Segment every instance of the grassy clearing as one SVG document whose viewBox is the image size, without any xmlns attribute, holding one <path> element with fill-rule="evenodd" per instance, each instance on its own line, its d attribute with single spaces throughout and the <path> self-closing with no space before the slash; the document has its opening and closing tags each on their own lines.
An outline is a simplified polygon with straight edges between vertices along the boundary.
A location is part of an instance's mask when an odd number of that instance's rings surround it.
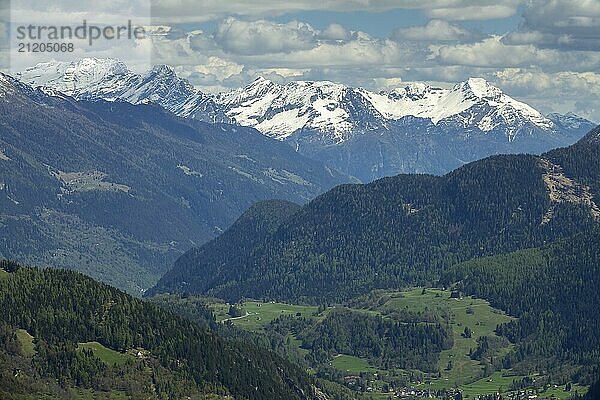
<svg viewBox="0 0 600 400">
<path fill-rule="evenodd" d="M 79 349 L 88 349 L 92 350 L 97 357 L 101 360 L 107 364 L 112 365 L 116 364 L 116 365 L 120 366 L 124 364 L 128 361 L 133 359 L 132 355 L 125 354 L 109 349 L 105 347 L 99 343 L 95 342 L 89 342 L 85 343 L 80 343 L 78 346 Z"/>
<path fill-rule="evenodd" d="M 523 378 L 523 376 L 509 375 L 500 372 L 496 372 L 488 377 L 466 385 L 462 386 L 464 392 L 465 398 L 472 398 L 477 395 L 499 393 L 508 393 L 512 383 Z M 552 398 L 562 400 L 570 398 L 574 395 L 575 392 L 582 394 L 586 393 L 587 388 L 576 385 L 573 385 L 570 392 L 565 391 L 563 386 L 552 387 L 537 393 L 539 399 Z"/>
<path fill-rule="evenodd" d="M 239 318 L 232 318 L 227 314 L 229 310 L 229 304 L 219 303 L 210 306 L 213 311 L 218 322 L 222 322 L 230 319 L 235 325 L 247 330 L 254 331 L 261 330 L 264 326 L 278 317 L 284 315 L 296 315 L 298 313 L 304 317 L 309 317 L 315 314 L 318 309 L 316 306 L 309 306 L 293 305 L 282 303 L 264 303 L 257 301 L 251 300 L 241 303 L 241 307 L 248 314 Z"/>
<path fill-rule="evenodd" d="M 504 375 L 500 372 L 495 372 L 490 376 L 466 385 L 462 386 L 465 396 L 472 397 L 476 395 L 486 394 L 501 393 L 506 392 L 514 381 L 517 381 L 523 378 L 523 376 L 516 376 Z"/>
<path fill-rule="evenodd" d="M 552 398 L 560 400 L 564 400 L 569 399 L 576 393 L 583 395 L 587 392 L 588 388 L 576 385 L 573 385 L 570 392 L 565 391 L 564 387 L 560 386 L 556 388 L 552 387 L 538 394 L 540 398 L 548 398 L 548 399 Z"/>
<path fill-rule="evenodd" d="M 442 377 L 433 383 L 433 387 L 448 387 L 461 385 L 472 382 L 483 372 L 479 361 L 471 360 L 468 353 L 477 347 L 477 338 L 481 336 L 494 336 L 496 325 L 510 321 L 511 317 L 491 307 L 487 301 L 468 297 L 458 299 L 450 298 L 450 292 L 438 289 L 427 289 L 423 295 L 421 287 L 411 290 L 393 294 L 391 299 L 383 307 L 399 310 L 403 309 L 411 311 L 430 311 L 439 315 L 448 314 L 454 337 L 454 345 L 451 349 L 443 351 L 440 356 L 439 367 L 442 372 Z M 471 338 L 466 338 L 462 336 L 466 326 L 473 331 Z M 498 355 L 504 354 L 510 350 L 510 346 L 506 346 Z M 450 362 L 453 369 L 447 369 Z"/>
<path fill-rule="evenodd" d="M 0 280 L 3 279 L 5 279 L 9 277 L 11 275 L 8 272 L 2 269 L 0 269 Z"/>
<path fill-rule="evenodd" d="M 16 332 L 17 338 L 21 345 L 24 355 L 28 357 L 33 357 L 35 354 L 33 339 L 35 339 L 27 331 L 19 328 Z"/>
<path fill-rule="evenodd" d="M 353 373 L 368 372 L 377 373 L 378 369 L 369 365 L 368 361 L 364 359 L 348 355 L 342 355 L 337 356 L 332 360 L 331 365 L 340 370 L 346 372 Z"/>
</svg>

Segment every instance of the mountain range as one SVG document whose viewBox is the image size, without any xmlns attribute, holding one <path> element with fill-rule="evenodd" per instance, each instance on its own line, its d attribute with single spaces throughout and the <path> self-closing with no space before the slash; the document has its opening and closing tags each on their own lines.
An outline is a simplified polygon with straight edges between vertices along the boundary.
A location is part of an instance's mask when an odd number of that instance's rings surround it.
<svg viewBox="0 0 600 400">
<path fill-rule="evenodd" d="M 461 261 L 538 246 L 596 228 L 600 220 L 600 128 L 596 128 L 575 145 L 536 156 L 530 155 L 500 155 L 473 162 L 443 176 L 423 175 L 401 175 L 376 181 L 367 185 L 341 185 L 301 207 L 279 202 L 267 202 L 254 206 L 224 233 L 210 242 L 183 255 L 149 293 L 166 292 L 197 293 L 235 300 L 242 298 L 262 298 L 307 302 L 342 301 L 378 289 L 435 283 L 442 271 Z"/>
<path fill-rule="evenodd" d="M 284 144 L 264 136 L 254 129 L 224 124 L 210 124 L 190 119 L 182 119 L 154 104 L 135 105 L 119 101 L 78 101 L 61 93 L 37 90 L 5 75 L 0 75 L 0 256 L 40 266 L 51 266 L 75 269 L 138 295 L 154 283 L 177 257 L 193 246 L 202 244 L 224 230 L 250 205 L 261 200 L 280 198 L 302 203 L 349 178 L 303 156 Z"/>
<path fill-rule="evenodd" d="M 154 102 L 180 116 L 210 122 L 226 122 L 255 128 L 265 135 L 287 143 L 300 153 L 364 182 L 401 173 L 421 173 L 444 174 L 468 162 L 501 153 L 540 153 L 555 148 L 573 144 L 595 125 L 573 114 L 562 115 L 554 113 L 545 116 L 530 106 L 514 99 L 481 78 L 471 78 L 450 88 L 441 88 L 419 83 L 410 83 L 388 92 L 375 92 L 326 81 L 297 81 L 282 85 L 260 77 L 243 88 L 219 94 L 208 94 L 196 89 L 186 80 L 178 76 L 172 68 L 164 65 L 154 67 L 145 74 L 136 74 L 119 61 L 110 59 L 83 59 L 77 62 L 51 62 L 39 64 L 24 71 L 17 76 L 22 82 L 61 92 L 79 99 L 121 100 L 133 103 Z"/>
<path fill-rule="evenodd" d="M 17 79 L 0 74 L 0 310 L 0 398 L 53 398 L 278 399 L 319 400 L 403 396 L 410 384 L 423 389 L 423 397 L 476 398 L 480 390 L 494 396 L 566 397 L 591 384 L 589 400 L 598 392 L 600 371 L 600 307 L 600 128 L 575 115 L 543 114 L 476 77 L 446 89 L 415 83 L 387 92 L 375 92 L 328 82 L 293 82 L 283 85 L 261 78 L 238 90 L 215 95 L 198 91 L 166 65 L 138 75 L 116 60 L 85 59 L 74 63 L 44 63 L 23 72 Z M 127 294 L 73 271 L 24 267 L 3 257 L 41 266 L 77 270 L 131 293 Z"/>
</svg>

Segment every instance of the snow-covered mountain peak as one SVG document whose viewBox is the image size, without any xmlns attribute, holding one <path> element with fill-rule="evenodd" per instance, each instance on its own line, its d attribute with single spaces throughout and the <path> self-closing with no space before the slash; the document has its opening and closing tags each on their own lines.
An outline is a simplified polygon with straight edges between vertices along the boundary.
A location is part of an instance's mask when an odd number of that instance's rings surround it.
<svg viewBox="0 0 600 400">
<path fill-rule="evenodd" d="M 179 115 L 214 122 L 231 122 L 254 127 L 268 136 L 285 139 L 301 131 L 312 131 L 336 142 L 344 141 L 354 134 L 383 128 L 406 117 L 415 117 L 430 121 L 434 126 L 441 123 L 455 125 L 461 129 L 474 128 L 484 132 L 502 129 L 511 141 L 525 126 L 534 126 L 546 131 L 554 131 L 557 125 L 572 129 L 580 122 L 575 118 L 545 117 L 533 108 L 512 98 L 482 78 L 471 78 L 450 88 L 432 86 L 422 82 L 409 82 L 391 91 L 377 93 L 328 81 L 294 81 L 281 85 L 261 76 L 242 88 L 214 95 L 207 95 L 197 90 L 185 79 L 179 77 L 172 68 L 166 65 L 159 65 L 142 75 L 133 73 L 119 60 L 88 58 L 72 63 L 53 62 L 40 64 L 23 72 L 19 77 L 23 82 L 38 86 L 45 86 L 77 98 L 100 98 L 108 100 L 118 99 L 134 103 L 155 102 Z"/>
<path fill-rule="evenodd" d="M 257 76 L 248 86 L 248 87 L 255 86 L 255 85 L 270 84 L 273 82 L 268 79 L 267 79 L 262 76 Z"/>
<path fill-rule="evenodd" d="M 57 90 L 70 96 L 79 97 L 101 97 L 106 98 L 119 91 L 130 77 L 134 75 L 123 62 L 113 59 L 84 58 L 75 62 L 66 62 L 52 61 L 38 64 L 18 74 L 17 78 L 26 83 L 37 87 L 44 86 Z"/>
<path fill-rule="evenodd" d="M 590 121 L 571 112 L 567 112 L 566 114 L 552 113 L 548 114 L 546 117 L 554 122 L 555 124 L 568 129 L 578 129 L 584 126 L 588 126 Z"/>
<path fill-rule="evenodd" d="M 465 89 L 469 91 L 478 98 L 483 99 L 495 99 L 502 95 L 502 91 L 498 88 L 493 86 L 483 78 L 470 78 L 466 81 L 458 85 L 460 88 Z"/>
<path fill-rule="evenodd" d="M 506 94 L 499 88 L 492 85 L 483 78 L 471 78 L 466 81 L 459 84 L 452 88 L 450 92 L 460 92 L 464 97 L 464 103 L 472 102 L 470 107 L 465 108 L 465 111 L 472 107 L 477 106 L 477 118 L 473 119 L 470 115 L 465 117 L 476 123 L 479 129 L 485 132 L 493 130 L 500 126 L 506 126 L 506 135 L 511 141 L 523 125 L 532 124 L 544 130 L 551 130 L 555 128 L 554 122 L 542 115 L 539 111 L 524 103 L 516 100 Z"/>
<path fill-rule="evenodd" d="M 36 86 L 59 91 L 75 98 L 86 99 L 124 100 L 135 104 L 142 103 L 155 102 L 170 110 L 174 111 L 196 92 L 192 85 L 186 80 L 178 77 L 172 67 L 165 65 L 157 65 L 143 75 L 136 74 L 130 71 L 124 63 L 114 59 L 85 58 L 75 62 L 68 63 L 55 61 L 39 64 L 22 72 L 18 77 L 24 82 Z"/>
<path fill-rule="evenodd" d="M 74 73 L 83 74 L 93 74 L 99 76 L 122 75 L 126 75 L 130 73 L 130 71 L 124 63 L 116 59 L 108 58 L 104 59 L 94 58 L 84 58 L 75 63 L 70 63 L 68 68 L 70 68 Z"/>
<path fill-rule="evenodd" d="M 422 83 L 414 83 L 392 90 L 389 94 L 383 93 L 376 94 L 368 91 L 362 91 L 363 95 L 371 101 L 376 109 L 387 118 L 396 120 L 408 116 L 430 119 L 434 124 L 450 118 L 458 119 L 463 126 L 474 124 L 483 131 L 489 131 L 500 125 L 512 125 L 511 132 L 516 132 L 520 125 L 529 122 L 543 129 L 549 129 L 553 128 L 553 122 L 528 105 L 515 100 L 482 78 L 471 78 L 448 89 L 430 86 Z"/>
<path fill-rule="evenodd" d="M 145 86 L 151 90 L 154 88 L 165 88 L 170 86 L 172 90 L 181 90 L 185 91 L 187 96 L 190 96 L 195 93 L 195 89 L 193 87 L 186 79 L 180 78 L 170 66 L 164 65 L 156 65 L 149 71 L 137 79 L 139 80 L 138 86 Z"/>
<path fill-rule="evenodd" d="M 149 76 L 155 76 L 172 77 L 176 76 L 176 74 L 173 68 L 169 66 L 164 64 L 159 64 L 161 65 L 156 65 L 151 68 L 149 72 L 144 75 Z"/>
<path fill-rule="evenodd" d="M 243 88 L 239 89 L 239 93 L 245 93 L 251 96 L 259 96 L 264 94 L 270 91 L 274 88 L 279 88 L 280 86 L 269 80 L 261 76 Z"/>
<path fill-rule="evenodd" d="M 344 85 L 326 81 L 295 81 L 282 85 L 274 83 L 267 79 L 259 77 L 246 87 L 215 96 L 215 102 L 227 108 L 227 116 L 242 125 L 251 126 L 270 136 L 283 139 L 302 129 L 319 131 L 330 137 L 335 141 L 343 140 L 344 136 L 350 131 L 357 122 L 352 120 L 351 109 L 355 108 L 348 96 L 350 89 Z"/>
<path fill-rule="evenodd" d="M 125 92 L 119 97 L 133 103 L 141 103 L 154 102 L 172 111 L 176 111 L 191 97 L 197 92 L 188 81 L 179 77 L 171 67 L 164 65 L 156 65 L 148 72 L 142 76 L 137 76 L 132 82 Z"/>
<path fill-rule="evenodd" d="M 36 64 L 36 65 L 25 70 L 16 76 L 24 82 L 34 82 L 40 86 L 46 83 L 52 83 L 61 78 L 66 81 L 70 79 L 81 79 L 84 77 L 92 77 L 99 80 L 115 75 L 123 76 L 131 73 L 126 65 L 122 62 L 115 59 L 84 58 L 78 61 L 72 62 L 51 61 Z"/>
<path fill-rule="evenodd" d="M 282 85 L 260 76 L 243 88 L 222 94 L 222 98 L 227 98 L 232 94 L 237 94 L 242 93 L 245 95 L 261 95 L 267 92 L 284 94 L 285 96 L 298 97 L 302 97 L 306 95 L 312 95 L 318 93 L 339 94 L 344 90 L 348 88 L 345 85 L 324 80 L 322 81 L 307 81 L 303 80 L 293 81 Z"/>
</svg>

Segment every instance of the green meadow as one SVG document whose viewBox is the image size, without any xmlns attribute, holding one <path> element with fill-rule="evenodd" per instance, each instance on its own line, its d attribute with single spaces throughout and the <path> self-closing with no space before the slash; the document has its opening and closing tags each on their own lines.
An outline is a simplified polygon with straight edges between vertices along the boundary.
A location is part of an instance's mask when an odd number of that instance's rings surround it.
<svg viewBox="0 0 600 400">
<path fill-rule="evenodd" d="M 369 372 L 374 373 L 378 372 L 378 369 L 370 365 L 366 360 L 361 358 L 348 355 L 338 355 L 333 358 L 331 363 L 334 367 L 340 370 L 345 372 L 352 373 Z"/>
<path fill-rule="evenodd" d="M 128 360 L 133 360 L 133 356 L 126 354 L 121 353 L 107 348 L 97 342 L 88 342 L 86 343 L 80 343 L 78 346 L 79 349 L 88 349 L 92 350 L 94 354 L 101 360 L 105 363 L 109 365 L 115 365 L 115 364 L 119 366 L 125 364 Z"/>
<path fill-rule="evenodd" d="M 294 305 L 282 303 L 270 302 L 265 303 L 253 300 L 249 300 L 236 305 L 242 308 L 245 315 L 237 318 L 231 318 L 228 314 L 230 305 L 226 303 L 217 303 L 210 306 L 215 315 L 217 322 L 221 322 L 230 321 L 241 328 L 252 331 L 257 331 L 262 329 L 262 327 L 280 316 L 287 315 L 300 315 L 304 317 L 309 317 L 315 314 L 319 308 L 312 306 Z"/>
<path fill-rule="evenodd" d="M 17 338 L 21 345 L 24 355 L 28 357 L 33 357 L 35 354 L 33 338 L 27 331 L 19 328 L 16 332 Z"/>
<path fill-rule="evenodd" d="M 454 338 L 454 345 L 451 349 L 443 351 L 440 356 L 439 367 L 443 376 L 433 384 L 434 388 L 443 387 L 456 387 L 476 380 L 482 374 L 482 367 L 479 361 L 470 359 L 469 352 L 477 348 L 477 338 L 481 336 L 495 336 L 496 325 L 510 321 L 511 317 L 492 307 L 485 300 L 468 297 L 458 298 L 451 298 L 449 290 L 433 289 L 426 289 L 424 295 L 421 287 L 406 291 L 391 293 L 392 298 L 380 308 L 385 309 L 391 309 L 421 312 L 432 312 L 437 315 L 448 315 Z M 466 326 L 473 332 L 470 338 L 462 337 Z M 509 344 L 497 356 L 501 356 L 510 350 Z M 447 368 L 451 362 L 452 368 Z"/>
</svg>

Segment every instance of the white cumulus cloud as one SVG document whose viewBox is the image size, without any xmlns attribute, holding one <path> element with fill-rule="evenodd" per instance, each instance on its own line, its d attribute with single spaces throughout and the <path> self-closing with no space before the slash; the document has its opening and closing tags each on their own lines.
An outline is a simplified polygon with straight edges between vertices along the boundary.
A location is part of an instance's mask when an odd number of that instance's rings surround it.
<svg viewBox="0 0 600 400">
<path fill-rule="evenodd" d="M 290 52 L 296 50 L 308 49 L 314 47 L 316 43 L 316 32 L 308 23 L 294 21 L 284 24 L 280 24 L 265 20 L 261 20 L 249 22 L 236 19 L 230 17 L 223 21 L 218 27 L 215 33 L 215 41 L 225 50 L 229 52 L 248 55 L 286 52 Z"/>
<path fill-rule="evenodd" d="M 525 9 L 523 16 L 523 22 L 520 28 L 506 36 L 507 43 L 518 44 L 529 43 L 541 47 L 568 50 L 600 51 L 600 1 L 596 0 L 532 0 Z"/>
<path fill-rule="evenodd" d="M 434 19 L 429 21 L 426 25 L 420 26 L 415 26 L 397 29 L 391 36 L 396 40 L 427 41 L 438 42 L 461 41 L 470 41 L 483 38 L 481 33 L 466 29 L 457 25 L 451 24 L 447 21 Z"/>
</svg>

